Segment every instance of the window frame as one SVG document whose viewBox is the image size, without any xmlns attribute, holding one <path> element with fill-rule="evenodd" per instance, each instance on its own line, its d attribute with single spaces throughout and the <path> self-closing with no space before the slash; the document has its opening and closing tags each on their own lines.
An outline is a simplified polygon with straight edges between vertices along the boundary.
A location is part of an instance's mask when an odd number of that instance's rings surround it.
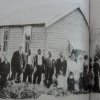
<svg viewBox="0 0 100 100">
<path fill-rule="evenodd" d="M 7 52 L 8 48 L 8 44 L 9 36 L 9 27 L 4 27 L 3 30 L 3 46 L 2 50 L 3 52 Z"/>
<path fill-rule="evenodd" d="M 25 53 L 27 53 L 30 47 L 31 39 L 31 35 L 29 36 L 30 38 L 28 41 L 27 37 L 28 37 L 26 33 L 25 35 Z"/>
<path fill-rule="evenodd" d="M 28 51 L 30 48 L 32 37 L 32 26 L 24 26 L 23 30 L 24 28 L 24 52 L 27 53 L 28 53 Z M 29 35 L 30 39 L 28 41 L 28 37 Z"/>
</svg>

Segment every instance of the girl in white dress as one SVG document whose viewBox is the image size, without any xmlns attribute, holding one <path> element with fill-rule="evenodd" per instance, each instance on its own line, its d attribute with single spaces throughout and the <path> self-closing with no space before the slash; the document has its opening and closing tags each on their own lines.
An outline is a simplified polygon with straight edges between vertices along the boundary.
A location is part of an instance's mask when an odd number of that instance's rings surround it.
<svg viewBox="0 0 100 100">
<path fill-rule="evenodd" d="M 65 76 L 64 78 L 63 73 L 64 72 L 60 71 L 60 75 L 58 75 L 57 82 L 57 88 L 62 89 L 64 89 L 64 84 Z"/>
</svg>

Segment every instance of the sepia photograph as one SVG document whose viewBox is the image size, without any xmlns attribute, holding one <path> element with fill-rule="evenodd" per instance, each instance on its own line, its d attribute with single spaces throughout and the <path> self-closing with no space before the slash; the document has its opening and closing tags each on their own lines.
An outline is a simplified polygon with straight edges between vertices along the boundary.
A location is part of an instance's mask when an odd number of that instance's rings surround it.
<svg viewBox="0 0 100 100">
<path fill-rule="evenodd" d="M 42 100 L 46 99 L 51 100 L 89 100 L 89 92 L 99 92 L 99 77 L 97 74 L 100 70 L 98 62 L 98 58 L 100 58 L 100 47 L 99 42 L 94 43 L 98 43 L 95 47 L 95 54 L 94 65 L 91 55 L 89 58 L 89 4 L 89 0 L 32 0 L 0 0 L 0 100 L 14 100 L 16 99 L 23 100 L 27 99 L 32 100 Z M 100 35 L 99 36 L 95 35 L 99 40 L 95 40 L 100 42 Z M 98 66 L 95 68 L 92 66 Z"/>
</svg>

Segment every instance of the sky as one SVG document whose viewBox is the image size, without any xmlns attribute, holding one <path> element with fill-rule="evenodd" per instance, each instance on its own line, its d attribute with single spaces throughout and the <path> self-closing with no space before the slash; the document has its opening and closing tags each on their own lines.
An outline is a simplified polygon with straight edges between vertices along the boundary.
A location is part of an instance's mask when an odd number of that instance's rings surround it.
<svg viewBox="0 0 100 100">
<path fill-rule="evenodd" d="M 52 8 L 51 10 L 53 14 L 53 10 L 52 9 L 54 9 L 58 6 L 59 7 L 58 5 L 60 5 L 60 7 L 63 7 L 63 4 L 65 6 L 66 5 L 67 7 L 68 2 L 73 3 L 77 3 L 82 7 L 83 11 L 85 14 L 88 20 L 88 12 L 87 8 L 88 4 L 88 0 L 0 0 L 0 18 L 5 16 L 9 16 L 10 14 L 14 12 L 14 13 L 19 11 L 21 9 L 27 8 L 32 6 L 36 7 L 34 6 L 38 6 L 38 8 L 42 6 L 42 7 L 44 6 L 48 6 L 48 8 L 44 10 L 46 11 L 47 10 L 48 10 L 51 6 L 52 4 Z M 36 9 L 37 11 L 39 10 L 37 9 Z"/>
</svg>

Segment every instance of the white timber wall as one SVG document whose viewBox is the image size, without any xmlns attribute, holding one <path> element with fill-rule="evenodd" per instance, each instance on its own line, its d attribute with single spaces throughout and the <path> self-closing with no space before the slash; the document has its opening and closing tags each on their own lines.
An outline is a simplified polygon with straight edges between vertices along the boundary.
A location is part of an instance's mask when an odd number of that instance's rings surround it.
<svg viewBox="0 0 100 100">
<path fill-rule="evenodd" d="M 21 27 L 9 27 L 10 30 L 9 33 L 8 48 L 7 54 L 9 59 L 9 61 L 12 57 L 13 52 L 19 49 L 19 45 L 22 44 L 23 40 L 23 28 Z"/>
<path fill-rule="evenodd" d="M 3 28 L 0 28 L 0 44 L 2 47 L 2 42 L 3 32 Z"/>
<path fill-rule="evenodd" d="M 67 15 L 56 22 L 47 28 L 47 39 L 46 48 L 50 50 L 52 50 L 55 55 L 56 58 L 59 54 L 59 52 L 64 51 L 62 52 L 66 53 L 68 42 L 69 41 L 72 45 L 74 48 L 75 49 L 79 49 L 84 50 L 88 52 L 89 52 L 89 33 L 87 24 L 83 16 L 80 11 L 81 10 L 76 10 L 74 11 L 68 15 Z"/>
<path fill-rule="evenodd" d="M 18 27 L 9 27 L 9 31 L 8 35 L 9 33 L 8 40 L 8 48 L 6 52 L 3 52 L 3 39 L 4 33 L 4 29 L 3 28 L 5 27 L 1 27 L 0 30 L 0 43 L 2 50 L 2 54 L 6 54 L 6 55 L 8 59 L 8 61 L 11 61 L 12 55 L 14 51 L 18 50 L 19 46 L 23 41 L 23 29 L 24 28 L 20 27 L 16 26 Z"/>
<path fill-rule="evenodd" d="M 44 26 L 32 26 L 32 34 L 31 47 L 33 55 L 36 55 L 37 54 L 37 50 L 40 49 L 42 49 L 42 51 L 45 51 L 46 37 L 46 30 Z"/>
<path fill-rule="evenodd" d="M 88 2 L 92 0 L 76 0 L 79 6 L 82 11 L 82 12 L 84 15 L 89 25 L 89 12 L 90 4 L 89 3 L 91 2 Z M 95 1 L 96 0 L 94 0 L 94 1 Z"/>
</svg>

